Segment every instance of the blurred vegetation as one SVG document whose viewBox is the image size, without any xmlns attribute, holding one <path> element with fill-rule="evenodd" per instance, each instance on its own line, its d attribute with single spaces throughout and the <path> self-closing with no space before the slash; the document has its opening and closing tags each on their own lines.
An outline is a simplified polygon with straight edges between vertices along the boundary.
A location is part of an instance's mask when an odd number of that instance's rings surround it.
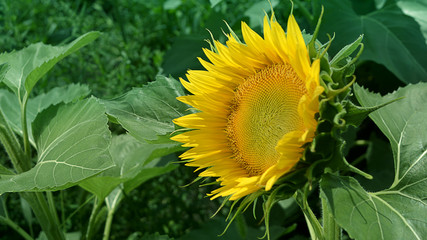
<svg viewBox="0 0 427 240">
<path fill-rule="evenodd" d="M 68 42 L 89 31 L 95 30 L 103 32 L 102 36 L 93 44 L 63 60 L 39 82 L 34 92 L 39 93 L 51 88 L 72 83 L 84 83 L 89 85 L 93 95 L 106 99 L 121 95 L 133 87 L 137 87 L 154 80 L 156 74 L 171 75 L 176 78 L 184 76 L 186 70 L 202 68 L 195 57 L 203 57 L 202 47 L 209 48 L 209 44 L 202 40 L 211 38 L 209 30 L 215 38 L 223 41 L 225 37 L 222 31 L 228 32 L 224 19 L 239 36 L 240 21 L 247 21 L 257 32 L 261 32 L 261 18 L 270 8 L 269 1 L 207 0 L 78 0 L 74 1 L 56 0 L 2 0 L 0 4 L 0 52 L 22 48 L 36 42 L 42 42 L 54 45 Z M 212 189 L 208 186 L 198 188 L 197 184 L 181 188 L 197 177 L 192 169 L 181 166 L 170 173 L 149 181 L 126 197 L 115 217 L 110 239 L 138 239 L 143 236 L 157 233 L 176 238 L 193 239 L 201 234 L 194 229 L 215 230 L 211 237 L 215 238 L 225 227 L 223 219 L 227 216 L 228 205 L 213 220 L 209 219 L 221 204 L 221 200 L 210 201 L 205 195 Z M 367 56 L 359 62 L 355 73 L 359 83 L 377 92 L 386 93 L 405 85 L 405 81 L 395 76 L 396 70 Z M 77 211 L 64 227 L 70 232 L 85 228 L 82 224 L 86 222 L 92 207 L 90 203 L 79 206 L 88 201 L 88 193 L 78 187 L 69 190 L 53 193 L 58 206 L 67 215 Z M 292 239 L 305 239 L 308 235 L 305 223 L 294 203 L 286 202 L 276 206 L 271 220 L 272 236 L 278 237 L 292 231 Z M 252 211 L 236 221 L 224 237 L 230 239 L 240 235 L 247 239 L 254 239 L 263 235 L 260 210 L 262 206 L 256 206 L 258 220 L 253 220 Z M 339 10 L 328 7 L 325 13 L 325 19 L 319 36 L 322 41 L 327 41 L 326 33 L 336 33 L 338 43 L 333 41 L 331 53 L 356 39 L 344 29 L 333 28 L 333 22 L 338 23 L 339 14 L 334 12 Z M 357 14 L 367 14 L 393 8 L 396 1 L 345 0 Z M 320 13 L 311 4 L 318 1 L 295 1 L 294 13 L 301 27 L 311 34 L 315 25 L 305 10 Z M 22 214 L 25 210 L 17 195 L 2 195 L 14 220 L 22 226 L 37 227 L 28 224 Z M 382 146 L 385 139 L 369 121 L 356 132 L 359 139 L 375 139 L 377 144 Z M 276 17 L 283 26 L 291 8 L 288 1 L 271 0 Z M 350 161 L 358 158 L 367 148 L 364 144 L 350 146 Z M 0 224 L 0 239 L 14 239 L 18 236 L 6 226 Z M 0 159 L 5 159 L 5 154 L 0 151 Z M 28 231 L 38 232 L 39 228 Z M 369 43 L 369 35 L 364 35 Z M 391 160 L 389 155 L 384 161 Z M 287 240 L 291 235 L 284 235 Z M 353 35 L 361 34 L 356 31 Z"/>
</svg>

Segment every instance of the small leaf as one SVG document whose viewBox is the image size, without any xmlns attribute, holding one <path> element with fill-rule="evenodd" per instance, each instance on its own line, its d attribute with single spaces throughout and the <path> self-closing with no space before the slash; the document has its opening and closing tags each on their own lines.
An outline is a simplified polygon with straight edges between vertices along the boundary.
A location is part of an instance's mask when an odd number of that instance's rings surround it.
<svg viewBox="0 0 427 240">
<path fill-rule="evenodd" d="M 33 168 L 26 172 L 17 175 L 7 176 L 1 176 L 0 183 L 0 193 L 9 192 L 55 190 L 64 189 L 105 170 L 113 166 L 112 160 L 108 150 L 110 144 L 111 138 L 110 132 L 107 125 L 107 119 L 104 108 L 93 98 L 74 103 L 51 106 L 38 115 L 33 124 L 33 135 L 35 139 L 38 154 L 37 163 Z"/>
<path fill-rule="evenodd" d="M 334 67 L 343 67 L 336 64 L 338 64 L 342 61 L 346 59 L 348 57 L 358 48 L 361 43 L 363 39 L 363 35 L 361 35 L 352 43 L 347 45 L 340 50 L 334 57 L 330 62 L 330 65 Z"/>
<path fill-rule="evenodd" d="M 183 89 L 180 83 L 173 79 L 162 76 L 158 76 L 155 81 L 148 84 L 141 88 L 135 88 L 119 98 L 108 101 L 103 101 L 109 115 L 113 117 L 133 136 L 137 139 L 143 142 L 147 140 L 154 140 L 158 139 L 158 135 L 165 135 L 170 133 L 176 129 L 172 120 L 183 115 L 188 108 L 188 106 L 176 100 L 176 97 L 184 95 Z"/>
<path fill-rule="evenodd" d="M 41 43 L 33 44 L 21 50 L 9 53 L 4 53 L 0 55 L 0 64 L 6 63 L 10 66 L 3 81 L 18 97 L 22 101 L 26 93 L 27 97 L 32 89 L 41 77 L 45 75 L 55 64 L 70 54 L 78 50 L 98 38 L 100 34 L 99 32 L 90 32 L 81 36 L 69 44 L 62 46 L 52 46 Z"/>
<path fill-rule="evenodd" d="M 370 107 L 364 107 L 358 106 L 352 103 L 353 102 L 348 102 L 347 106 L 346 107 L 347 112 L 345 116 L 344 117 L 344 121 L 345 119 L 346 123 L 357 127 L 358 126 L 362 123 L 365 118 L 371 113 L 389 104 L 402 99 L 403 98 L 398 98 L 387 102 L 383 103 L 379 105 Z"/>
</svg>

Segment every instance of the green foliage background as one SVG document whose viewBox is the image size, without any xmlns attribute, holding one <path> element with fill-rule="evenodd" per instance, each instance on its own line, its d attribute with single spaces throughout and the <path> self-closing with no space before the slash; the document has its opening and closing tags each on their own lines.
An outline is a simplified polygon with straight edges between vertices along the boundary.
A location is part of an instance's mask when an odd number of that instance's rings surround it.
<svg viewBox="0 0 427 240">
<path fill-rule="evenodd" d="M 267 1 L 207 0 L 176 0 L 158 1 L 116 0 L 104 1 L 6 0 L 0 2 L 0 52 L 20 49 L 36 42 L 55 45 L 67 43 L 87 32 L 95 30 L 102 32 L 102 36 L 91 44 L 61 61 L 36 85 L 32 93 L 38 95 L 56 87 L 62 87 L 71 83 L 89 85 L 93 95 L 105 99 L 117 97 L 130 90 L 155 80 L 158 73 L 176 78 L 183 77 L 187 69 L 201 68 L 195 57 L 204 57 L 201 48 L 210 46 L 203 40 L 210 38 L 209 30 L 216 39 L 225 40 L 222 30 L 228 31 L 223 19 L 239 34 L 240 21 L 245 21 L 257 31 L 261 33 L 261 20 L 265 11 L 269 12 L 270 6 Z M 356 67 L 357 83 L 374 92 L 385 94 L 411 83 L 427 81 L 427 17 L 419 12 L 427 11 L 427 4 L 420 0 L 314 0 L 310 1 L 294 1 L 294 13 L 301 28 L 312 34 L 320 11 L 320 5 L 326 7 L 319 36 L 321 41 L 326 42 L 328 38 L 326 34 L 336 34 L 328 55 L 333 56 L 344 46 L 354 41 L 360 34 L 364 34 L 364 51 Z M 214 220 L 208 219 L 222 203 L 218 200 L 212 202 L 204 196 L 211 190 L 209 186 L 199 187 L 195 184 L 182 188 L 196 177 L 192 170 L 181 165 L 171 172 L 147 181 L 137 189 L 126 194 L 115 217 L 110 239 L 137 239 L 143 236 L 157 233 L 176 238 L 195 239 L 201 236 L 215 238 L 225 227 L 226 208 Z M 370 181 L 356 177 L 367 191 L 381 191 L 391 186 L 394 177 L 393 158 L 387 137 L 368 119 L 362 126 L 348 134 L 348 160 L 382 181 Z M 278 204 L 272 212 L 272 238 L 295 239 L 306 239 L 308 235 L 302 216 L 295 203 L 291 201 Z M 262 235 L 262 225 L 249 212 L 235 222 L 225 235 L 224 239 L 254 239 Z M 70 214 L 87 201 L 88 192 L 80 188 L 74 187 L 69 191 L 54 192 L 54 196 L 64 214 Z M 38 232 L 37 225 L 27 223 L 33 221 L 27 206 L 14 195 L 1 195 L 3 203 L 7 204 L 11 217 L 32 231 Z M 83 224 L 91 212 L 88 203 L 72 218 L 66 220 L 66 228 L 70 232 L 85 228 Z M 271 1 L 278 21 L 284 26 L 291 7 L 289 1 Z M 0 224 L 0 239 L 13 239 L 17 235 L 6 226 Z M 126 131 L 116 125 L 110 125 L 116 134 Z M 83 187 L 92 193 L 96 182 Z M 108 112 L 120 121 L 120 115 L 115 116 L 113 104 Z M 177 161 L 176 155 L 171 155 L 162 161 Z M 331 177 L 325 179 L 323 184 L 335 182 Z M 3 164 L 6 155 L 1 151 L 0 160 Z M 139 129 L 124 126 L 131 133 Z M 342 179 L 344 183 L 354 184 L 351 179 Z M 260 216 L 261 208 L 254 211 Z"/>
</svg>

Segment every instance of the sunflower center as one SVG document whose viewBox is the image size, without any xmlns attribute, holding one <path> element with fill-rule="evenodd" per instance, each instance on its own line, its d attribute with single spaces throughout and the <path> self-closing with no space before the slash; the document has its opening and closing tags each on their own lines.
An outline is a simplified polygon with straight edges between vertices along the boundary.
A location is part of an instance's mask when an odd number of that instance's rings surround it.
<svg viewBox="0 0 427 240">
<path fill-rule="evenodd" d="M 246 170 L 249 176 L 260 175 L 279 160 L 280 154 L 275 149 L 278 142 L 286 133 L 303 128 L 303 121 L 298 112 L 298 105 L 301 98 L 306 92 L 305 86 L 293 69 L 289 63 L 270 65 L 249 77 L 236 89 L 234 98 L 232 102 L 226 130 L 230 146 L 236 159 L 240 166 Z"/>
</svg>

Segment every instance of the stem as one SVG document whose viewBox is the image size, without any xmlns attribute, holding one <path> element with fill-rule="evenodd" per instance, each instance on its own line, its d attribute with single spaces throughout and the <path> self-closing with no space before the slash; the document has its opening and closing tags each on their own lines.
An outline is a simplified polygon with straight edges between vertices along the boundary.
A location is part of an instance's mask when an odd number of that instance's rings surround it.
<svg viewBox="0 0 427 240">
<path fill-rule="evenodd" d="M 13 221 L 10 219 L 6 217 L 0 216 L 0 222 L 4 223 L 9 226 L 18 233 L 26 240 L 34 240 L 28 233 L 17 224 Z"/>
<path fill-rule="evenodd" d="M 60 223 L 55 206 L 55 204 L 53 198 L 52 192 L 48 191 L 47 190 L 46 195 L 48 200 L 48 204 L 50 212 L 51 212 L 53 217 L 54 217 L 55 223 L 58 226 L 60 226 Z"/>
<path fill-rule="evenodd" d="M 307 192 L 306 190 L 303 194 L 301 191 L 297 191 L 294 197 L 304 214 L 310 233 L 312 240 L 322 240 L 326 239 L 329 240 L 329 239 L 323 237 L 323 229 L 314 213 L 312 211 L 308 204 L 307 199 Z"/>
<path fill-rule="evenodd" d="M 94 204 L 90 217 L 88 227 L 86 233 L 86 240 L 90 240 L 95 233 L 96 228 L 96 224 L 97 216 L 103 204 L 103 199 L 101 202 L 98 197 L 96 197 L 94 203 Z"/>
<path fill-rule="evenodd" d="M 28 128 L 27 125 L 26 108 L 28 97 L 26 92 L 23 102 L 21 105 L 21 120 L 23 135 L 24 146 L 25 154 L 27 157 L 28 158 L 27 161 L 30 161 L 31 157 L 31 148 L 29 140 Z"/>
<path fill-rule="evenodd" d="M 24 192 L 20 194 L 30 205 L 42 229 L 46 235 L 49 240 L 65 240 L 65 237 L 63 233 L 60 229 L 59 226 L 55 220 L 55 215 L 51 211 L 45 198 L 41 192 Z"/>
<path fill-rule="evenodd" d="M 64 228 L 65 228 L 65 223 L 70 219 L 77 213 L 89 202 L 94 198 L 95 198 L 95 195 L 93 195 L 89 198 L 75 210 L 65 219 L 65 212 L 63 213 L 64 215 L 64 219 L 62 220 L 61 227 Z"/>
<path fill-rule="evenodd" d="M 337 224 L 333 216 L 327 203 L 326 199 L 325 199 L 321 197 L 322 206 L 323 214 L 323 227 L 324 235 L 325 239 L 332 240 L 340 240 L 340 228 Z"/>
<path fill-rule="evenodd" d="M 61 209 L 61 225 L 64 232 L 65 232 L 65 221 L 66 223 L 65 216 L 65 210 L 64 203 L 63 192 L 61 189 L 60 193 L 60 197 Z"/>
<path fill-rule="evenodd" d="M 108 240 L 109 238 L 112 222 L 114 214 L 114 209 L 111 209 L 108 213 L 105 225 L 103 236 L 103 240 Z"/>
</svg>

